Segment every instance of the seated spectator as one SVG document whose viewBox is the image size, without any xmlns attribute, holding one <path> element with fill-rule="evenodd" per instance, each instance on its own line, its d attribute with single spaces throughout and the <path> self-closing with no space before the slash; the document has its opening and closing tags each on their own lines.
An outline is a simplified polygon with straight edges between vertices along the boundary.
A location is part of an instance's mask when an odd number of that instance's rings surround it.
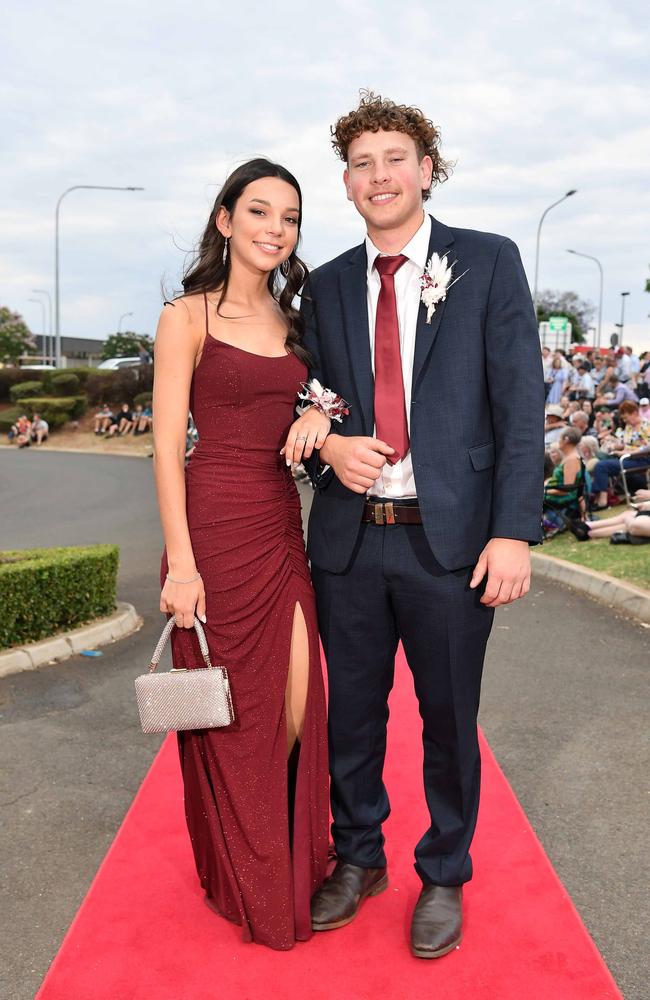
<svg viewBox="0 0 650 1000">
<path fill-rule="evenodd" d="M 590 371 L 586 364 L 580 363 L 577 368 L 579 374 L 579 378 L 576 385 L 577 399 L 582 399 L 593 400 L 595 396 L 595 384 L 591 376 Z"/>
<path fill-rule="evenodd" d="M 595 414 L 592 400 L 584 399 L 581 405 L 581 410 L 587 415 L 588 419 L 588 426 L 591 428 L 593 425 L 595 417 Z"/>
<path fill-rule="evenodd" d="M 627 385 L 620 382 L 617 375 L 613 375 L 610 379 L 606 390 L 604 390 L 603 383 L 599 388 L 601 393 L 596 398 L 594 402 L 594 406 L 607 406 L 611 409 L 618 408 L 623 401 L 632 401 L 638 404 L 638 399 L 634 391 Z"/>
<path fill-rule="evenodd" d="M 145 433 L 152 429 L 153 421 L 151 404 L 146 404 L 148 405 L 136 407 L 136 412 L 134 415 L 134 436 Z"/>
<path fill-rule="evenodd" d="M 10 443 L 17 441 L 18 437 L 25 433 L 29 424 L 27 416 L 22 414 L 14 424 L 12 424 L 7 436 Z"/>
<path fill-rule="evenodd" d="M 578 430 L 582 436 L 586 433 L 589 426 L 589 416 L 580 409 L 572 413 L 569 419 L 569 425 L 578 429 Z"/>
<path fill-rule="evenodd" d="M 559 440 L 559 449 L 562 456 L 560 461 L 555 467 L 552 474 L 546 482 L 544 490 L 544 500 L 552 506 L 565 506 L 573 504 L 577 501 L 580 486 L 584 478 L 584 468 L 581 456 L 578 448 L 581 438 L 580 432 L 575 428 L 569 427 L 562 431 Z"/>
<path fill-rule="evenodd" d="M 11 428 L 10 435 L 10 440 L 14 440 L 19 448 L 29 447 L 31 443 L 31 423 L 29 419 L 26 415 L 22 415 Z"/>
<path fill-rule="evenodd" d="M 620 514 L 607 518 L 582 521 L 568 520 L 568 526 L 574 535 L 581 541 L 585 541 L 609 537 L 612 544 L 650 544 L 650 491 L 645 490 L 649 499 L 640 503 L 636 510 L 626 510 Z"/>
<path fill-rule="evenodd" d="M 604 509 L 608 506 L 607 502 L 609 482 L 610 477 L 618 475 L 620 471 L 620 455 L 629 454 L 623 463 L 625 469 L 646 469 L 650 463 L 650 421 L 641 418 L 638 403 L 627 400 L 618 408 L 625 427 L 622 434 L 616 440 L 609 453 L 613 456 L 601 460 L 594 466 L 593 487 L 596 497 L 596 509 Z"/>
<path fill-rule="evenodd" d="M 133 425 L 132 412 L 128 403 L 123 403 L 118 414 L 113 417 L 108 430 L 108 436 L 111 437 L 117 434 L 125 434 Z"/>
<path fill-rule="evenodd" d="M 94 432 L 96 435 L 103 434 L 107 431 L 114 419 L 114 414 L 110 407 L 106 404 L 104 404 L 99 412 L 95 414 L 94 421 Z"/>
<path fill-rule="evenodd" d="M 559 439 L 560 434 L 565 427 L 562 407 L 558 404 L 552 404 L 546 407 L 545 428 L 545 447 L 548 448 L 548 446 Z"/>
<path fill-rule="evenodd" d="M 578 449 L 588 471 L 591 473 L 596 463 L 602 455 L 600 453 L 600 448 L 599 443 L 596 437 L 589 435 L 583 435 L 578 446 Z"/>
<path fill-rule="evenodd" d="M 585 467 L 578 449 L 581 436 L 577 428 L 569 427 L 561 432 L 558 444 L 561 456 L 550 477 L 546 479 L 544 487 L 543 512 L 543 524 L 545 537 L 549 537 L 567 527 L 562 516 L 562 510 L 573 510 L 576 515 L 584 511 L 584 502 L 583 497 L 585 478 Z"/>
<path fill-rule="evenodd" d="M 49 433 L 49 424 L 38 413 L 34 413 L 31 428 L 31 441 L 33 442 L 38 446 L 48 439 Z"/>
<path fill-rule="evenodd" d="M 641 417 L 646 420 L 650 420 L 650 399 L 647 397 L 642 397 L 639 401 L 639 412 Z"/>
</svg>

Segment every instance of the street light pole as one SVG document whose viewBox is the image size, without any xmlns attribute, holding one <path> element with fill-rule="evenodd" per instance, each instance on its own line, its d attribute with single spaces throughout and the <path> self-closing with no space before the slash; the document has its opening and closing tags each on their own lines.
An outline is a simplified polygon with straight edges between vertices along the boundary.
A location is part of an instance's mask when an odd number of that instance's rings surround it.
<svg viewBox="0 0 650 1000">
<path fill-rule="evenodd" d="M 538 276 L 539 266 L 539 256 L 541 228 L 545 217 L 550 210 L 568 198 L 576 193 L 577 189 L 570 189 L 564 196 L 553 203 L 546 208 L 541 217 L 538 226 L 536 244 L 535 271 L 534 283 L 533 302 L 536 310 L 537 308 Z"/>
<path fill-rule="evenodd" d="M 598 308 L 598 323 L 597 342 L 596 347 L 599 349 L 601 345 L 601 332 L 602 316 L 603 294 L 603 270 L 601 262 L 596 257 L 569 249 L 567 252 L 574 255 L 580 256 L 593 261 L 598 265 L 600 276 L 599 307 Z"/>
<path fill-rule="evenodd" d="M 121 333 L 121 325 L 123 320 L 127 317 L 133 316 L 133 312 L 127 312 L 123 314 L 120 317 L 118 324 L 118 331 L 117 329 L 118 334 Z"/>
<path fill-rule="evenodd" d="M 47 356 L 47 363 L 51 363 L 53 360 L 53 319 L 52 298 L 50 292 L 47 290 L 34 289 L 32 293 L 46 296 L 48 303 L 48 311 L 49 315 L 48 332 L 49 336 L 46 350 Z"/>
<path fill-rule="evenodd" d="M 42 336 L 43 346 L 42 359 L 45 363 L 45 355 L 46 333 L 46 317 L 45 306 L 44 302 L 40 299 L 35 298 L 31 298 L 27 301 L 39 304 L 41 308 L 42 312 Z"/>
<path fill-rule="evenodd" d="M 60 278 L 59 255 L 59 220 L 61 203 L 67 194 L 75 190 L 101 190 L 124 191 L 143 191 L 144 187 L 127 186 L 87 185 L 83 184 L 70 186 L 60 195 L 56 204 L 55 217 L 55 343 L 56 367 L 60 367 L 61 363 L 60 303 Z"/>
<path fill-rule="evenodd" d="M 619 325 L 620 327 L 620 340 L 619 345 L 622 349 L 623 345 L 624 318 L 625 310 L 625 301 L 626 297 L 630 295 L 629 291 L 625 292 L 621 292 L 621 321 Z"/>
</svg>

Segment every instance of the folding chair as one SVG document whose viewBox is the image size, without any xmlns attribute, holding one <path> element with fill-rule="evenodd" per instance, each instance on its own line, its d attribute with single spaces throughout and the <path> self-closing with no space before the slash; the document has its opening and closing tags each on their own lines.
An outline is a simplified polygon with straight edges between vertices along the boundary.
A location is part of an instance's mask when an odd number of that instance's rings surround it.
<svg viewBox="0 0 650 1000">
<path fill-rule="evenodd" d="M 628 453 L 621 455 L 619 460 L 620 470 L 620 474 L 624 490 L 627 505 L 631 506 L 631 498 L 628 486 L 627 476 L 631 474 L 645 473 L 647 487 L 650 488 L 650 448 L 643 449 L 632 454 Z M 630 457 L 641 457 L 647 460 L 645 466 L 630 467 L 626 469 L 623 462 Z"/>
</svg>

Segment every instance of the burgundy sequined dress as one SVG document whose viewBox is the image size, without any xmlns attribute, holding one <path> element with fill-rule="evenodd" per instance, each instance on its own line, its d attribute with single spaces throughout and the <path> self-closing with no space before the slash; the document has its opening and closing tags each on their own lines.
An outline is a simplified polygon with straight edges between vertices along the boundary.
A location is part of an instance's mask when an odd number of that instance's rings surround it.
<svg viewBox="0 0 650 1000">
<path fill-rule="evenodd" d="M 328 841 L 328 772 L 325 699 L 320 662 L 315 602 L 304 549 L 299 497 L 289 468 L 279 453 L 293 418 L 297 392 L 307 370 L 293 353 L 278 357 L 259 356 L 207 336 L 201 358 L 192 378 L 190 403 L 200 440 L 186 471 L 187 515 L 195 559 L 206 589 L 206 635 L 214 663 L 224 663 L 229 670 L 236 720 L 229 728 L 179 733 L 179 744 L 187 822 L 199 876 L 211 906 L 243 928 L 243 937 L 282 950 L 311 937 L 310 900 L 325 876 Z M 309 635 L 309 684 L 296 781 L 292 837 L 289 830 L 287 747 L 285 697 L 294 609 L 300 603 Z M 171 640 L 174 666 L 202 666 L 194 631 L 175 629 Z M 163 555 L 162 576 L 168 567 Z"/>
</svg>

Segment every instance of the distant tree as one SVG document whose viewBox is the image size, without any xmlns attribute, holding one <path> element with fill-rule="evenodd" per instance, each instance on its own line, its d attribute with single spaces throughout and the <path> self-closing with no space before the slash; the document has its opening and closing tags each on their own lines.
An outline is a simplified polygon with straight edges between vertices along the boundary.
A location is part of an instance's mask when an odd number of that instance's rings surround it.
<svg viewBox="0 0 650 1000">
<path fill-rule="evenodd" d="M 102 353 L 102 360 L 118 357 L 136 357 L 139 353 L 141 343 L 145 346 L 149 353 L 153 355 L 153 339 L 146 335 L 141 335 L 131 331 L 126 331 L 121 333 L 116 333 L 109 336 L 104 346 Z"/>
<path fill-rule="evenodd" d="M 596 310 L 593 304 L 580 298 L 575 292 L 565 292 L 554 290 L 544 290 L 538 295 L 537 310 L 537 316 L 538 322 L 548 321 L 550 316 L 565 316 L 572 325 L 572 342 L 577 343 L 584 343 L 587 338 L 589 327 Z"/>
<path fill-rule="evenodd" d="M 646 278 L 645 290 L 646 292 L 650 293 L 650 278 L 648 278 L 647 280 Z"/>
<path fill-rule="evenodd" d="M 0 362 L 16 364 L 21 355 L 36 353 L 36 344 L 33 336 L 20 314 L 11 310 L 3 305 L 0 309 Z"/>
</svg>

